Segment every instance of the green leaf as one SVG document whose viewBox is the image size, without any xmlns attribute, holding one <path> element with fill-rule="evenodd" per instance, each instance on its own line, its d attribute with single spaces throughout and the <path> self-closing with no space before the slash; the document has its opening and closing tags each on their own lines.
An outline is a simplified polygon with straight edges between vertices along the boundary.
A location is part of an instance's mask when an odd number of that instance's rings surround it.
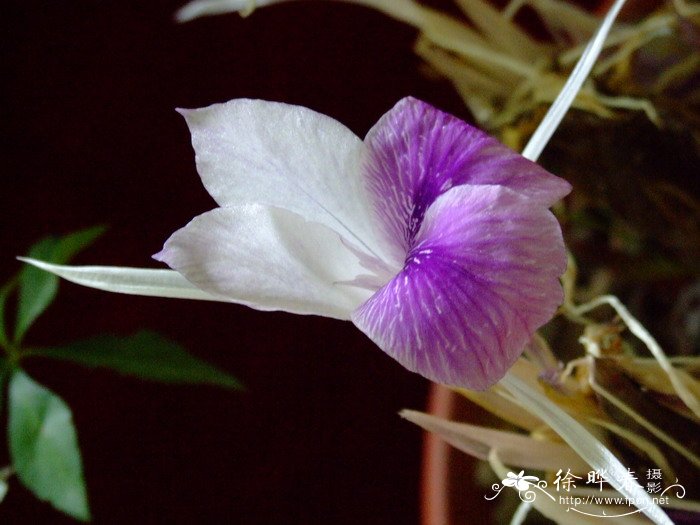
<svg viewBox="0 0 700 525">
<path fill-rule="evenodd" d="M 15 276 L 15 277 L 3 285 L 0 289 L 0 346 L 6 348 L 9 346 L 11 337 L 7 332 L 5 320 L 5 304 L 10 293 L 16 288 L 19 276 Z"/>
<path fill-rule="evenodd" d="M 90 517 L 78 443 L 70 409 L 60 398 L 28 377 L 25 373 L 18 369 L 14 373 L 9 384 L 9 417 L 8 434 L 11 459 L 19 480 L 41 500 L 47 500 L 56 508 L 80 520 L 88 521 Z"/>
<path fill-rule="evenodd" d="M 20 285 L 18 307 L 14 339 L 17 344 L 21 341 L 28 329 L 50 304 L 56 296 L 58 285 L 58 279 L 55 275 L 42 271 L 35 267 L 25 264 L 20 274 Z M 48 237 L 33 245 L 28 254 L 31 257 L 60 264 L 68 262 L 72 257 L 91 243 L 104 232 L 104 227 L 99 226 L 79 231 L 60 238 Z"/>
<path fill-rule="evenodd" d="M 53 300 L 56 294 L 58 285 L 58 279 L 51 275 L 47 275 L 37 269 L 25 266 L 20 273 L 20 285 L 15 332 L 15 341 L 20 342 L 26 331 L 36 319 L 48 306 Z M 43 259 L 51 258 L 57 241 L 55 238 L 50 237 L 42 240 L 31 247 L 29 254 Z"/>
<path fill-rule="evenodd" d="M 71 361 L 85 366 L 109 368 L 123 374 L 166 383 L 193 384 L 210 384 L 230 388 L 241 389 L 242 385 L 238 380 L 222 371 L 190 355 L 178 344 L 168 340 L 156 333 L 148 331 L 141 331 L 132 336 L 123 337 L 107 336 L 100 336 L 58 348 L 32 350 L 31 355 Z"/>
<path fill-rule="evenodd" d="M 12 369 L 12 366 L 8 360 L 4 357 L 0 357 L 0 413 L 1 415 L 4 403 L 5 395 L 5 385 Z"/>
</svg>

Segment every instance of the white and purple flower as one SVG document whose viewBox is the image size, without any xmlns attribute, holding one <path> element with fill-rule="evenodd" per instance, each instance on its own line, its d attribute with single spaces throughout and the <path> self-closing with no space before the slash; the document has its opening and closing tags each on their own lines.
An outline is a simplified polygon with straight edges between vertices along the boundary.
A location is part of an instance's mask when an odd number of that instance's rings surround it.
<svg viewBox="0 0 700 525">
<path fill-rule="evenodd" d="M 378 121 L 363 141 L 337 121 L 303 107 L 253 100 L 235 100 L 201 109 L 182 111 L 192 132 L 197 167 L 206 188 L 220 207 L 201 215 L 172 235 L 156 258 L 168 264 L 198 288 L 214 296 L 263 310 L 278 310 L 350 320 L 382 349 L 409 369 L 437 382 L 482 390 L 499 380 L 520 354 L 535 330 L 550 319 L 563 298 L 559 278 L 565 269 L 566 257 L 559 224 L 547 208 L 568 193 L 571 186 L 473 127 L 418 100 L 406 97 Z"/>
<path fill-rule="evenodd" d="M 641 485 L 629 483 L 629 470 L 588 430 L 532 385 L 508 371 L 532 333 L 553 314 L 563 295 L 557 279 L 564 269 L 565 255 L 560 229 L 547 208 L 571 189 L 568 184 L 533 164 L 560 123 L 595 62 L 624 0 L 615 0 L 563 88 L 525 148 L 522 157 L 464 123 L 414 99 L 404 99 L 375 125 L 363 142 L 334 120 L 301 107 L 257 101 L 241 100 L 184 113 L 192 129 L 198 164 L 205 186 L 221 207 L 196 218 L 172 237 L 158 256 L 178 271 L 106 266 L 62 266 L 24 257 L 19 259 L 76 283 L 108 291 L 139 295 L 239 302 L 265 311 L 276 309 L 350 319 L 388 353 L 409 368 L 439 382 L 482 390 L 499 380 L 515 404 L 547 423 L 591 468 L 607 470 L 611 485 L 656 523 L 672 523 Z M 196 15 L 240 9 L 240 0 L 211 0 L 188 12 Z M 505 476 L 514 486 L 528 482 L 523 472 Z"/>
</svg>

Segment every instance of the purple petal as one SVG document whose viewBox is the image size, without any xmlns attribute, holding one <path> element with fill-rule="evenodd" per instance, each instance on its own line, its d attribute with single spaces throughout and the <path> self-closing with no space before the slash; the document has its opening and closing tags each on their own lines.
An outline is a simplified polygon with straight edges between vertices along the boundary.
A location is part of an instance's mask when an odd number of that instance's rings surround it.
<svg viewBox="0 0 700 525">
<path fill-rule="evenodd" d="M 501 185 L 528 196 L 532 201 L 548 207 L 568 193 L 571 187 L 567 182 L 549 173 L 476 128 L 421 101 L 409 97 L 401 100 L 374 125 L 365 138 L 366 149 L 364 167 L 369 191 L 374 199 L 376 215 L 387 239 L 392 242 L 395 251 L 406 253 L 420 227 L 424 213 L 436 198 L 453 187 L 465 184 L 480 185 Z"/>
<path fill-rule="evenodd" d="M 559 224 L 544 204 L 501 186 L 461 185 L 438 197 L 426 213 L 402 271 L 353 313 L 352 321 L 381 348 L 407 368 L 437 382 L 474 389 L 485 389 L 500 379 L 519 356 L 535 330 L 550 319 L 563 299 L 559 278 L 566 266 L 566 256 Z"/>
</svg>

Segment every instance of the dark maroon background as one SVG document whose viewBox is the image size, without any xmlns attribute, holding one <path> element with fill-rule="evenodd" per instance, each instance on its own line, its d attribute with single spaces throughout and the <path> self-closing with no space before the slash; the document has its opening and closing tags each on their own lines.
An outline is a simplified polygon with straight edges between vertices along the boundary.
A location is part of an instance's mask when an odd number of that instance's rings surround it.
<svg viewBox="0 0 700 525">
<path fill-rule="evenodd" d="M 197 107 L 238 97 L 253 97 L 305 105 L 336 118 L 361 135 L 401 97 L 414 94 L 458 115 L 464 107 L 448 85 L 424 78 L 411 51 L 415 31 L 366 8 L 304 1 L 260 10 L 246 20 L 232 14 L 177 26 L 171 17 L 181 2 L 167 0 L 65 0 L 58 2 L 12 0 L 2 5 L 2 185 L 0 251 L 0 279 L 8 279 L 20 266 L 13 258 L 46 234 L 62 234 L 99 223 L 110 226 L 106 235 L 75 262 L 158 267 L 151 258 L 171 232 L 215 205 L 198 181 L 186 127 L 174 107 Z M 129 334 L 143 328 L 155 329 L 186 346 L 190 351 L 240 378 L 249 387 L 243 394 L 204 386 L 162 386 L 66 364 L 27 362 L 29 373 L 62 396 L 74 410 L 95 523 L 418 523 L 421 431 L 396 416 L 401 407 L 424 408 L 428 382 L 406 371 L 380 351 L 349 323 L 280 313 L 260 313 L 241 306 L 121 296 L 62 283 L 58 300 L 28 334 L 27 344 L 59 344 L 101 333 Z M 0 513 L 2 523 L 70 523 L 49 506 L 38 502 L 14 480 Z M 3 443 L 0 459 L 8 463 Z"/>
</svg>

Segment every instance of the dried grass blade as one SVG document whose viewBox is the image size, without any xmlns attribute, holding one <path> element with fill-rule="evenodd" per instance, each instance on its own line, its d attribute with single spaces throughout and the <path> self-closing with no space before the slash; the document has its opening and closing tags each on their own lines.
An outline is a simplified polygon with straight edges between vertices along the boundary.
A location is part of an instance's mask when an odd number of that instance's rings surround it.
<svg viewBox="0 0 700 525">
<path fill-rule="evenodd" d="M 483 0 L 455 0 L 460 8 L 476 26 L 484 37 L 494 46 L 509 54 L 524 60 L 536 60 L 551 54 L 551 48 L 538 43 L 516 24 L 507 18 L 491 4 Z"/>
<path fill-rule="evenodd" d="M 592 301 L 574 308 L 572 312 L 575 315 L 582 315 L 604 304 L 611 306 L 633 334 L 645 344 L 662 369 L 666 372 L 677 394 L 696 416 L 700 418 L 700 401 L 686 385 L 681 376 L 672 364 L 657 342 L 638 320 L 632 316 L 625 306 L 614 296 L 600 296 Z"/>
<path fill-rule="evenodd" d="M 581 473 L 588 471 L 588 464 L 569 447 L 566 444 L 537 440 L 525 435 L 467 424 L 450 421 L 417 411 L 404 410 L 399 414 L 406 419 L 437 435 L 459 450 L 484 461 L 492 449 L 497 449 L 501 457 L 509 464 L 532 469 L 555 471 L 564 464 L 574 472 Z"/>
<path fill-rule="evenodd" d="M 556 432 L 595 470 L 605 470 L 609 476 L 609 483 L 624 496 L 635 502 L 637 507 L 653 521 L 658 524 L 671 524 L 672 522 L 660 507 L 654 503 L 650 496 L 644 489 L 631 479 L 627 469 L 615 456 L 582 425 L 548 399 L 545 395 L 530 387 L 516 376 L 509 372 L 499 383 L 505 388 L 520 402 L 523 408 L 532 412 L 542 419 Z"/>
</svg>

